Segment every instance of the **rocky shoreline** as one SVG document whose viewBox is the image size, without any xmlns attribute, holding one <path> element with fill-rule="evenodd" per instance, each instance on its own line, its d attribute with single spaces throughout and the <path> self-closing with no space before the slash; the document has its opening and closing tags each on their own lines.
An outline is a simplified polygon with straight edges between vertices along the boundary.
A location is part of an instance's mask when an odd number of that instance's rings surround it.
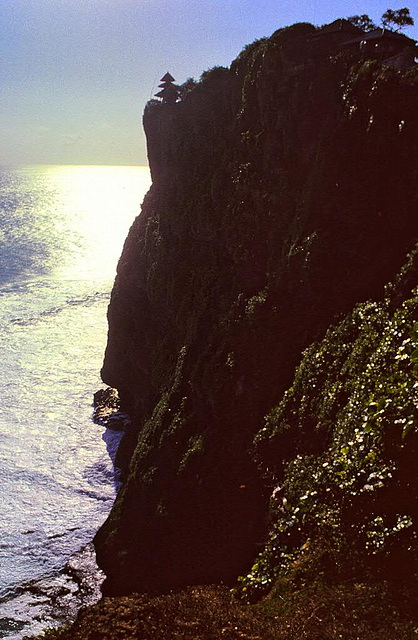
<svg viewBox="0 0 418 640">
<path fill-rule="evenodd" d="M 89 543 L 71 556 L 60 572 L 54 576 L 47 576 L 40 579 L 30 581 L 19 586 L 1 603 L 0 632 L 0 638 L 6 638 L 10 640 L 23 640 L 41 632 L 47 628 L 62 626 L 74 621 L 81 608 L 95 604 L 101 597 L 100 587 L 104 579 L 104 574 L 97 566 L 93 544 Z"/>
</svg>

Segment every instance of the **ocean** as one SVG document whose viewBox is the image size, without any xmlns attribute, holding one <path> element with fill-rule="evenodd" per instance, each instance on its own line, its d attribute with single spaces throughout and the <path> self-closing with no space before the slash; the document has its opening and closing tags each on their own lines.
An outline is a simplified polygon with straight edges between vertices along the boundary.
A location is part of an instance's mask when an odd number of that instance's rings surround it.
<svg viewBox="0 0 418 640">
<path fill-rule="evenodd" d="M 16 640 L 71 618 L 78 605 L 97 599 L 100 575 L 95 572 L 93 553 L 89 542 L 109 512 L 115 496 L 114 473 L 109 455 L 117 444 L 118 436 L 95 425 L 91 420 L 93 392 L 103 387 L 99 376 L 107 335 L 106 311 L 118 261 L 124 240 L 151 182 L 148 167 L 68 166 L 31 166 L 18 169 L 0 171 L 0 340 L 2 372 L 0 378 L 0 637 Z"/>
</svg>

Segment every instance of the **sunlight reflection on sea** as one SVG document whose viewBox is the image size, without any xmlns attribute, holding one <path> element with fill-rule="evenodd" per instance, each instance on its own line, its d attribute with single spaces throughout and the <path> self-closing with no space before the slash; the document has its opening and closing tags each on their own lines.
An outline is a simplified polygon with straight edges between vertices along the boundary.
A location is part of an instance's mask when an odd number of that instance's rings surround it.
<svg viewBox="0 0 418 640">
<path fill-rule="evenodd" d="M 106 338 L 106 311 L 118 259 L 129 227 L 140 210 L 140 204 L 151 182 L 147 167 L 34 166 L 18 170 L 0 172 L 0 343 L 3 373 L 0 379 L 0 480 L 2 488 L 0 500 L 0 595 L 10 597 L 22 582 L 55 573 L 64 565 L 70 554 L 88 542 L 105 518 L 114 499 L 113 470 L 99 428 L 90 421 L 92 394 L 101 385 L 99 376 Z"/>
</svg>

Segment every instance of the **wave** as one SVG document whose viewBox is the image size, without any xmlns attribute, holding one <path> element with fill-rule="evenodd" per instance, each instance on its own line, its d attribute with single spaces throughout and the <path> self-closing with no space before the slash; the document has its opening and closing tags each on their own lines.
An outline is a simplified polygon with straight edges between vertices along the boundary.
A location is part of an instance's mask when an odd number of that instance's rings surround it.
<svg viewBox="0 0 418 640">
<path fill-rule="evenodd" d="M 88 497 L 100 502 L 114 502 L 114 497 L 112 494 L 111 496 L 107 495 L 101 494 L 95 491 L 83 489 L 75 489 L 75 493 L 79 494 L 80 495 Z"/>
<path fill-rule="evenodd" d="M 27 326 L 36 324 L 50 317 L 55 316 L 63 312 L 72 307 L 90 307 L 96 304 L 110 299 L 110 292 L 106 291 L 104 292 L 97 292 L 79 297 L 70 298 L 66 300 L 61 304 L 57 306 L 53 306 L 49 308 L 27 316 L 11 318 L 8 322 L 9 325 Z"/>
<path fill-rule="evenodd" d="M 98 463 L 85 467 L 81 475 L 90 485 L 97 485 L 96 490 L 74 486 L 70 486 L 63 482 L 57 479 L 56 475 L 48 475 L 40 471 L 32 470 L 19 466 L 13 469 L 0 469 L 0 480 L 3 481 L 13 482 L 14 480 L 25 483 L 29 486 L 45 489 L 52 487 L 56 494 L 61 493 L 69 496 L 74 493 L 91 498 L 95 500 L 105 502 L 114 500 L 114 494 L 100 492 L 102 487 L 106 488 L 110 487 L 114 476 L 114 471 L 103 462 Z M 29 529 L 20 533 L 24 534 L 32 534 L 36 531 Z M 78 527 L 73 528 L 69 528 L 65 531 L 75 531 Z"/>
<path fill-rule="evenodd" d="M 17 464 L 14 468 L 0 468 L 0 481 L 6 481 L 13 482 L 15 479 L 21 482 L 25 482 L 30 486 L 40 486 L 53 485 L 58 489 L 66 490 L 66 487 L 52 476 L 37 470 L 27 469 Z"/>
</svg>

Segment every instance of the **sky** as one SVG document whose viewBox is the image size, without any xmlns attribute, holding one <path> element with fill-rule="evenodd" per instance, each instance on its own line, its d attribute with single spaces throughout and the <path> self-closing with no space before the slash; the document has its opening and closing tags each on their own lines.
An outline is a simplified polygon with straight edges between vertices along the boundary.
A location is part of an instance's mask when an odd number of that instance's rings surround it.
<svg viewBox="0 0 418 640">
<path fill-rule="evenodd" d="M 147 165 L 145 138 L 142 129 L 142 114 L 145 104 L 158 89 L 159 80 L 168 70 L 180 84 L 190 77 L 198 79 L 203 71 L 217 65 L 229 65 L 245 45 L 282 27 L 301 21 L 320 25 L 341 17 L 365 13 L 377 22 L 388 7 L 389 0 L 200 0 L 0 0 L 0 165 L 38 164 L 80 164 Z M 410 38 L 418 36 L 418 0 L 407 2 L 417 25 L 404 31 Z M 396 10 L 402 6 L 390 2 L 389 7 Z"/>
</svg>

